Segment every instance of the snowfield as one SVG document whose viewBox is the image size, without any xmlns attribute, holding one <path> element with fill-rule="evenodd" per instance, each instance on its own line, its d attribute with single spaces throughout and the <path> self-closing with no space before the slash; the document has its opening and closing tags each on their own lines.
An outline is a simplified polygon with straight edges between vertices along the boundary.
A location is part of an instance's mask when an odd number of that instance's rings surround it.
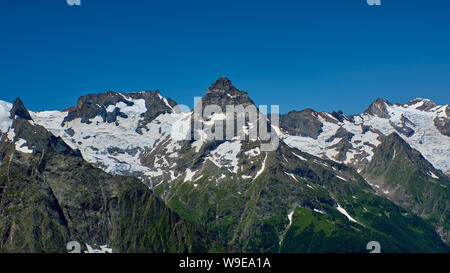
<svg viewBox="0 0 450 273">
<path fill-rule="evenodd" d="M 380 142 L 378 138 L 381 134 L 388 135 L 394 132 L 398 134 L 413 148 L 419 151 L 436 169 L 440 169 L 445 173 L 450 171 L 450 137 L 444 135 L 438 130 L 434 124 L 435 117 L 448 118 L 445 110 L 448 105 L 434 107 L 428 110 L 418 109 L 426 103 L 431 101 L 424 99 L 416 99 L 417 103 L 401 105 L 395 104 L 391 105 L 384 103 L 390 118 L 383 118 L 365 113 L 353 117 L 353 119 L 340 122 L 333 118 L 334 123 L 326 120 L 322 116 L 318 116 L 323 125 L 321 134 L 315 139 L 308 137 L 290 135 L 284 132 L 280 132 L 282 140 L 290 146 L 310 154 L 343 163 L 353 165 L 357 165 L 356 155 L 359 155 L 370 161 L 373 155 L 374 147 L 378 146 Z M 350 144 L 353 146 L 346 154 L 346 159 L 342 161 L 336 160 L 337 150 L 332 146 L 336 144 L 343 138 L 334 138 L 331 142 L 327 142 L 337 131 L 340 127 L 353 134 Z M 415 131 L 412 135 L 408 136 L 398 131 L 395 127 L 400 128 L 405 126 Z M 363 126 L 370 128 L 364 131 Z"/>
<path fill-rule="evenodd" d="M 150 178 L 164 174 L 159 168 L 151 168 L 143 166 L 141 162 L 141 156 L 145 151 L 149 152 L 159 143 L 171 137 L 173 123 L 180 126 L 180 123 L 184 124 L 189 121 L 189 114 L 183 113 L 170 113 L 162 114 L 146 125 L 148 130 L 142 130 L 142 134 L 139 134 L 136 129 L 142 119 L 141 115 L 147 111 L 144 99 L 134 99 L 122 94 L 123 97 L 133 104 L 130 106 L 122 102 L 107 107 L 107 111 L 111 112 L 119 107 L 120 111 L 128 116 L 127 118 L 117 117 L 117 122 L 107 123 L 99 116 L 89 120 L 90 124 L 82 123 L 80 118 L 75 119 L 62 125 L 63 120 L 69 114 L 66 112 L 55 111 L 29 112 L 35 122 L 43 126 L 55 135 L 62 137 L 71 148 L 80 150 L 85 160 L 98 166 L 111 174 L 138 175 L 145 176 Z M 171 148 L 172 156 L 176 156 L 176 150 L 181 147 L 176 145 L 176 141 L 173 141 Z M 160 97 L 167 104 L 167 99 Z M 174 134 L 182 139 L 181 136 Z"/>
<path fill-rule="evenodd" d="M 148 111 L 144 99 L 135 99 L 125 94 L 119 94 L 130 103 L 119 102 L 105 107 L 108 114 L 117 110 L 127 115 L 127 119 L 117 115 L 117 121 L 109 123 L 99 116 L 89 119 L 90 123 L 82 123 L 79 117 L 63 124 L 63 120 L 68 116 L 68 112 L 56 111 L 29 112 L 35 123 L 41 125 L 57 136 L 61 137 L 71 148 L 80 150 L 85 160 L 112 174 L 134 175 L 144 180 L 159 177 L 172 181 L 184 174 L 175 172 L 171 169 L 176 166 L 170 163 L 179 156 L 179 152 L 182 147 L 181 143 L 190 133 L 192 112 L 179 112 L 170 107 L 168 101 L 158 93 L 159 99 L 173 111 L 162 114 L 147 123 L 141 133 L 136 132 L 143 119 L 142 115 Z M 319 157 L 346 164 L 357 166 L 361 160 L 371 161 L 374 148 L 380 144 L 379 136 L 396 132 L 412 147 L 418 150 L 436 168 L 450 173 L 450 138 L 439 132 L 434 123 L 435 117 L 448 118 L 445 110 L 447 106 L 438 106 L 425 110 L 417 109 L 430 100 L 418 99 L 413 103 L 401 105 L 384 103 L 389 117 L 383 118 L 365 113 L 340 121 L 326 112 L 316 116 L 322 124 L 322 131 L 317 138 L 289 135 L 278 127 L 272 126 L 283 141 L 290 146 Z M 224 168 L 236 175 L 239 170 L 240 154 L 250 159 L 251 163 L 262 154 L 259 147 L 242 152 L 242 143 L 236 139 L 224 141 L 205 157 L 219 168 Z M 14 141 L 15 133 L 10 128 L 13 121 L 10 117 L 11 103 L 0 101 L 0 130 L 10 141 Z M 345 159 L 338 159 L 339 152 L 336 146 L 343 138 L 335 135 L 337 131 L 343 129 L 352 134 L 349 150 L 345 154 Z M 198 130 L 199 135 L 203 138 L 191 142 L 191 147 L 198 153 L 207 140 L 205 130 Z M 26 140 L 21 139 L 15 142 L 17 150 L 27 153 L 33 152 L 26 144 Z M 265 170 L 266 154 L 256 175 L 252 177 L 247 174 L 241 174 L 241 178 L 254 180 Z M 225 114 L 214 114 L 205 122 L 210 125 L 217 121 L 226 119 Z M 415 132 L 407 137 L 397 129 L 406 126 Z M 186 170 L 185 181 L 192 181 L 195 171 Z M 152 166 L 141 161 L 150 155 L 154 156 Z M 153 155 L 163 145 L 165 154 Z M 291 173 L 285 173 L 290 179 L 298 181 L 297 177 Z M 293 153 L 298 159 L 308 161 L 303 156 Z M 345 183 L 346 178 L 337 176 Z M 436 178 L 437 174 L 431 173 L 431 177 Z"/>
</svg>

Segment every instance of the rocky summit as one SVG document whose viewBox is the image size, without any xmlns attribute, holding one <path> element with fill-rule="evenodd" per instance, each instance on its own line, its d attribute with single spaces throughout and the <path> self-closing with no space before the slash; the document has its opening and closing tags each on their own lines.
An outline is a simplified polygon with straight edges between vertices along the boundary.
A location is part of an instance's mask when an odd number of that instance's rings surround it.
<svg viewBox="0 0 450 273">
<path fill-rule="evenodd" d="M 331 113 L 319 112 L 309 109 L 295 109 L 279 116 L 279 122 L 273 122 L 273 115 L 263 115 L 257 108 L 257 123 L 247 118 L 233 129 L 241 129 L 244 137 L 210 138 L 207 134 L 220 130 L 229 116 L 225 106 L 255 106 L 248 93 L 237 89 L 228 78 L 221 77 L 206 89 L 201 106 L 216 105 L 221 112 L 201 116 L 202 127 L 194 127 L 196 111 L 186 112 L 177 111 L 175 102 L 156 91 L 126 93 L 114 92 L 87 95 L 80 98 L 76 106 L 63 111 L 29 111 L 19 98 L 13 104 L 0 101 L 0 252 L 67 252 L 66 245 L 69 241 L 81 242 L 84 251 L 148 252 L 367 252 L 367 242 L 378 241 L 384 252 L 450 252 L 449 192 L 450 188 L 450 107 L 420 98 L 401 104 L 377 98 L 362 114 L 346 115 L 337 109 Z M 268 126 L 267 130 L 278 139 L 276 149 L 268 151 L 261 148 L 265 140 L 250 134 L 263 123 Z"/>
</svg>

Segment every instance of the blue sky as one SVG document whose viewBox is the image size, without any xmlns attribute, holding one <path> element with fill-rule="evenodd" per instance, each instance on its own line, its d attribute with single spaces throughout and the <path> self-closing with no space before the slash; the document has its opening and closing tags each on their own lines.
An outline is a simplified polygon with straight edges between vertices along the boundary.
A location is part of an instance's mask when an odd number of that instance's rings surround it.
<svg viewBox="0 0 450 273">
<path fill-rule="evenodd" d="M 247 91 L 256 104 L 279 104 L 281 113 L 296 109 L 312 108 L 319 111 L 343 110 L 345 114 L 360 113 L 379 96 L 394 102 L 405 102 L 416 97 L 430 98 L 440 104 L 450 104 L 450 0 L 382 0 L 382 6 L 368 6 L 365 0 L 310 0 L 306 1 L 230 0 L 225 1 L 207 0 L 160 1 L 128 0 L 82 0 L 81 7 L 68 6 L 65 0 L 27 1 L 2 1 L 0 8 L 0 100 L 11 101 L 19 96 L 31 110 L 63 109 L 75 105 L 78 97 L 85 94 L 103 92 L 108 90 L 128 92 L 159 89 L 161 93 L 183 104 L 192 105 L 194 96 L 202 96 L 207 88 L 221 75 L 231 79 L 237 88 Z"/>
</svg>

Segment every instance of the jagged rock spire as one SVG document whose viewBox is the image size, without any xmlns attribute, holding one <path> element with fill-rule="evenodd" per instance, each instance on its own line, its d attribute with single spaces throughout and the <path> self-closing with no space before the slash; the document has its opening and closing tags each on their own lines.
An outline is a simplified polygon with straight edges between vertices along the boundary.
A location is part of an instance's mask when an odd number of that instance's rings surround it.
<svg viewBox="0 0 450 273">
<path fill-rule="evenodd" d="M 386 107 L 386 105 L 391 105 L 387 100 L 380 98 L 379 98 L 371 104 L 368 109 L 364 111 L 364 113 L 376 116 L 382 118 L 388 118 L 390 117 Z"/>
<path fill-rule="evenodd" d="M 28 120 L 32 120 L 32 119 L 28 111 L 24 105 L 20 98 L 16 98 L 16 99 L 13 104 L 13 106 L 10 112 L 11 114 L 10 118 L 14 119 L 15 116 Z"/>
<path fill-rule="evenodd" d="M 245 105 L 254 104 L 252 100 L 248 96 L 247 92 L 238 90 L 237 88 L 233 86 L 231 80 L 225 77 L 221 77 L 207 89 L 206 93 L 203 99 L 203 105 L 218 105 L 225 108 L 225 105 Z"/>
<path fill-rule="evenodd" d="M 233 92 L 240 91 L 232 85 L 232 81 L 225 77 L 219 77 L 221 78 L 217 79 L 215 83 L 211 85 L 212 86 L 207 89 L 207 94 L 213 92 L 227 92 L 227 93 L 231 92 L 235 93 Z"/>
</svg>

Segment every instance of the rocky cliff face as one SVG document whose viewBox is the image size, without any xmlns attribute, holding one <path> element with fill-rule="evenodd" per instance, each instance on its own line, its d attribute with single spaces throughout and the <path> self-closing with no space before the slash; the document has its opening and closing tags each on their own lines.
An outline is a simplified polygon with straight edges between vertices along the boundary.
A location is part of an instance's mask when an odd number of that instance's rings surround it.
<svg viewBox="0 0 450 273">
<path fill-rule="evenodd" d="M 448 118 L 449 114 L 447 114 L 447 119 L 446 117 L 435 117 L 434 122 L 434 124 L 441 134 L 446 136 L 450 137 L 450 119 Z M 449 108 L 447 105 L 446 112 L 447 113 Z"/>
<path fill-rule="evenodd" d="M 389 112 L 387 108 L 387 106 L 391 105 L 389 102 L 381 98 L 379 98 L 371 104 L 368 109 L 364 111 L 364 113 L 381 118 L 388 118 L 390 117 Z"/>
<path fill-rule="evenodd" d="M 412 211 L 423 218 L 427 219 L 435 225 L 444 241 L 449 242 L 450 240 L 449 222 L 450 208 L 450 197 L 449 195 L 450 179 L 443 174 L 441 170 L 436 170 L 419 152 L 413 149 L 396 133 L 393 133 L 388 136 L 382 137 L 381 144 L 376 147 L 374 151 L 374 156 L 361 173 L 377 190 L 381 194 L 386 196 L 398 204 Z"/>
<path fill-rule="evenodd" d="M 225 105 L 241 105 L 246 106 L 254 104 L 252 100 L 248 97 L 248 93 L 240 90 L 233 86 L 230 80 L 224 77 L 221 77 L 207 89 L 206 93 L 202 100 L 203 100 L 203 106 L 212 105 L 217 105 L 223 107 L 222 111 L 225 112 Z"/>
<path fill-rule="evenodd" d="M 281 115 L 280 120 L 280 127 L 288 133 L 288 134 L 306 137 L 310 137 L 316 140 L 322 131 L 322 124 L 318 118 L 318 114 L 311 109 L 307 109 L 302 111 L 291 111 L 287 114 Z"/>
<path fill-rule="evenodd" d="M 110 175 L 84 161 L 79 151 L 73 150 L 60 139 L 47 132 L 45 128 L 35 124 L 20 100 L 16 100 L 11 111 L 11 126 L 6 134 L 2 133 L 0 148 L 0 252 L 67 252 L 66 245 L 69 241 L 80 241 L 83 250 L 87 250 L 87 245 L 94 248 L 106 245 L 115 252 L 204 252 L 211 246 L 212 240 L 207 231 L 199 225 L 188 222 L 168 208 L 143 184 L 135 178 Z"/>
</svg>

